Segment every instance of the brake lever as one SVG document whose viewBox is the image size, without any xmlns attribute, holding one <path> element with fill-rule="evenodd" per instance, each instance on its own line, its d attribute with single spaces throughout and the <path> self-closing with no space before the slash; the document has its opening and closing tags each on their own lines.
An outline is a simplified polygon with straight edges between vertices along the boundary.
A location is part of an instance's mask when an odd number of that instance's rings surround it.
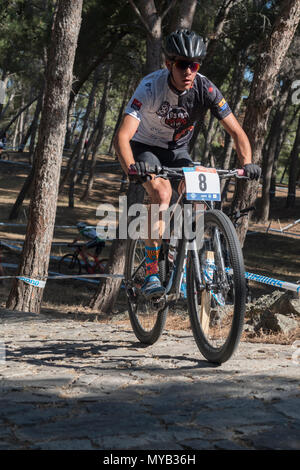
<svg viewBox="0 0 300 470">
<path fill-rule="evenodd" d="M 164 178 L 162 179 L 168 180 L 168 178 L 166 174 L 158 174 L 160 175 L 156 175 L 155 174 L 154 179 L 160 178 Z"/>
</svg>

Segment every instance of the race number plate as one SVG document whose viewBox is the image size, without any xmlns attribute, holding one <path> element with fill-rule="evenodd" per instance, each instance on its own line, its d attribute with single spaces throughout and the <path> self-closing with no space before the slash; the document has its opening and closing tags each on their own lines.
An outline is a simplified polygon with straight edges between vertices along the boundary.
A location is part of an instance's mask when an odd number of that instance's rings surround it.
<svg viewBox="0 0 300 470">
<path fill-rule="evenodd" d="M 198 166 L 193 168 L 185 167 L 183 169 L 185 179 L 186 191 L 186 196 L 187 200 L 200 200 L 219 201 L 221 200 L 220 189 L 220 182 L 218 174 L 216 170 L 217 169 Z"/>
</svg>

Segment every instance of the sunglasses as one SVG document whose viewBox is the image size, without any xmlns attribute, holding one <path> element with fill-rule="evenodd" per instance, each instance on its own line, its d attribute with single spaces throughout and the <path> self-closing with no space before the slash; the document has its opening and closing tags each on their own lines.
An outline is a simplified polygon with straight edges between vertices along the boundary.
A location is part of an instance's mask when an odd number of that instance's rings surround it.
<svg viewBox="0 0 300 470">
<path fill-rule="evenodd" d="M 191 61 L 181 60 L 178 60 L 174 61 L 174 63 L 177 68 L 181 70 L 185 70 L 188 68 L 190 68 L 192 73 L 197 72 L 199 72 L 198 71 L 200 67 L 200 63 Z"/>
</svg>

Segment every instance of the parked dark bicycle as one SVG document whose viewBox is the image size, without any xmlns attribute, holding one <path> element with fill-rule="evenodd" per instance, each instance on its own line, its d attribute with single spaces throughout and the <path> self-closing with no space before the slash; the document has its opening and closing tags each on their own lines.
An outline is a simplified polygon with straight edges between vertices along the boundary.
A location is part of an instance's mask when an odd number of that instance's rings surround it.
<svg viewBox="0 0 300 470">
<path fill-rule="evenodd" d="M 72 253 L 68 253 L 60 258 L 58 268 L 60 273 L 66 275 L 76 274 L 80 275 L 83 267 L 88 274 L 103 274 L 108 260 L 108 258 L 101 258 L 100 255 L 105 245 L 105 241 L 98 238 L 99 237 L 94 237 L 93 239 L 85 243 L 79 242 L 76 240 L 73 242 L 68 244 L 67 246 L 73 249 Z"/>
<path fill-rule="evenodd" d="M 187 306 L 194 338 L 200 351 L 207 360 L 214 363 L 223 363 L 231 357 L 239 342 L 243 327 L 246 297 L 246 287 L 244 265 L 242 252 L 233 223 L 223 211 L 215 209 L 213 201 L 203 200 L 192 203 L 185 191 L 179 196 L 176 206 L 180 205 L 183 210 L 186 205 L 186 211 L 182 210 L 181 237 L 174 241 L 174 231 L 177 226 L 175 219 L 175 207 L 171 212 L 170 218 L 173 228 L 170 239 L 163 238 L 159 262 L 159 274 L 166 293 L 159 299 L 146 300 L 140 289 L 145 277 L 144 240 L 128 240 L 125 270 L 125 284 L 127 295 L 130 320 L 134 333 L 142 343 L 152 344 L 159 339 L 164 327 L 169 306 L 182 297 L 181 288 L 182 281 L 186 268 L 187 294 Z M 184 229 L 184 217 L 188 217 L 195 228 L 199 218 L 204 217 L 202 242 L 197 245 L 196 236 L 187 240 Z M 148 173 L 171 180 L 182 180 L 184 171 L 180 168 L 155 167 Z M 214 170 L 221 178 L 243 177 L 243 170 Z M 201 170 L 198 165 L 200 193 L 205 190 L 207 169 Z"/>
</svg>

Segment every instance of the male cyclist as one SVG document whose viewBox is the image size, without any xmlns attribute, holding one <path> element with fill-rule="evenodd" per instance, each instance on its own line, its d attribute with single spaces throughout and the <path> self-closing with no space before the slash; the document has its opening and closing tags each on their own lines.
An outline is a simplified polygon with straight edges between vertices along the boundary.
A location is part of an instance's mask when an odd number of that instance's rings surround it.
<svg viewBox="0 0 300 470">
<path fill-rule="evenodd" d="M 237 153 L 246 175 L 252 179 L 258 179 L 261 171 L 257 165 L 251 163 L 251 148 L 248 138 L 231 111 L 229 106 L 216 86 L 204 76 L 199 73 L 200 63 L 206 51 L 202 37 L 189 30 L 177 30 L 167 37 L 165 46 L 166 68 L 147 75 L 139 84 L 125 110 L 125 115 L 116 135 L 115 146 L 123 170 L 128 174 L 129 168 L 136 172 L 149 196 L 151 204 L 159 204 L 160 215 L 169 205 L 172 194 L 170 181 L 160 178 L 147 180 L 146 172 L 147 162 L 151 165 L 164 165 L 172 167 L 187 167 L 192 161 L 188 151 L 188 143 L 192 137 L 195 121 L 203 120 L 206 109 L 210 109 L 212 113 L 221 123 L 234 140 Z M 146 243 L 146 278 L 141 290 L 147 298 L 162 294 L 164 290 L 158 275 L 158 260 L 162 234 L 164 227 L 161 219 L 156 227 L 151 228 L 159 230 L 159 237 L 153 241 L 149 234 Z"/>
</svg>

